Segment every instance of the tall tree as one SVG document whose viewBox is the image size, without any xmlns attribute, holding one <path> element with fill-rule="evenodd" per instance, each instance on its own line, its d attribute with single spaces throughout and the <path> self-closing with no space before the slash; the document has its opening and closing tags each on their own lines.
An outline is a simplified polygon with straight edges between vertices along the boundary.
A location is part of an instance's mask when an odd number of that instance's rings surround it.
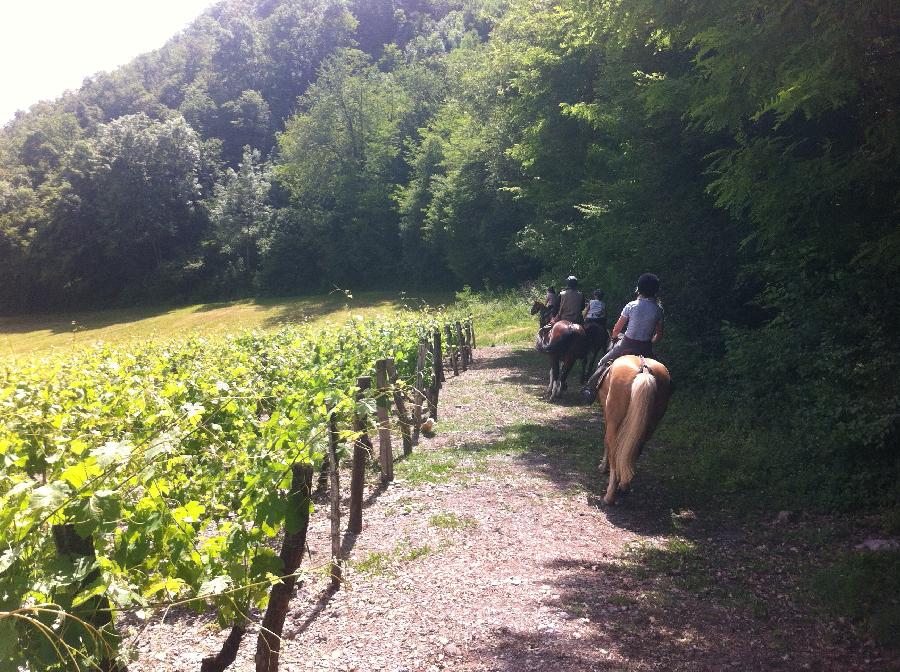
<svg viewBox="0 0 900 672">
<path fill-rule="evenodd" d="M 301 112 L 288 121 L 286 129 L 279 139 L 279 157 L 275 174 L 290 194 L 291 206 L 297 213 L 290 226 L 301 229 L 277 229 L 276 237 L 302 237 L 310 242 L 308 253 L 323 272 L 322 283 L 343 284 L 351 281 L 382 282 L 394 276 L 398 249 L 397 218 L 392 199 L 394 170 L 401 153 L 400 125 L 409 101 L 391 74 L 379 71 L 361 51 L 340 50 L 323 65 L 318 78 L 301 100 Z M 273 247 L 284 245 L 287 241 L 272 239 Z"/>
</svg>

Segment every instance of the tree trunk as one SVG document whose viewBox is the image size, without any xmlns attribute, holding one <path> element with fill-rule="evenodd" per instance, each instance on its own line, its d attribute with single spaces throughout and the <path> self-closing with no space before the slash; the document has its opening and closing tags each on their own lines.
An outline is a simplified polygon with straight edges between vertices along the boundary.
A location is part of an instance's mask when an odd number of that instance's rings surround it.
<svg viewBox="0 0 900 672">
<path fill-rule="evenodd" d="M 297 464 L 292 467 L 292 484 L 288 496 L 290 512 L 286 518 L 290 520 L 296 515 L 297 529 L 291 531 L 286 524 L 284 540 L 280 556 L 282 561 L 284 577 L 271 588 L 269 604 L 264 616 L 257 643 L 256 661 L 256 672 L 277 672 L 280 652 L 281 636 L 289 604 L 296 581 L 294 574 L 302 561 L 302 556 L 305 549 L 309 517 L 313 468 L 311 464 Z"/>
<path fill-rule="evenodd" d="M 236 658 L 243 636 L 246 630 L 245 625 L 234 624 L 220 651 L 217 655 L 204 658 L 201 663 L 201 672 L 223 672 L 227 667 L 233 663 Z"/>
</svg>

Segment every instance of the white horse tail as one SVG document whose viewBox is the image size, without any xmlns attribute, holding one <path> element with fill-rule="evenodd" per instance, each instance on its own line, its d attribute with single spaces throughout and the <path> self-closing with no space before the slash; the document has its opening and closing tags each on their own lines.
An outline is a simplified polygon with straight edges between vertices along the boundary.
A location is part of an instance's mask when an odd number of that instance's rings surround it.
<svg viewBox="0 0 900 672">
<path fill-rule="evenodd" d="M 641 371 L 632 382 L 631 391 L 631 396 L 626 416 L 618 431 L 614 456 L 615 462 L 613 466 L 617 477 L 622 486 L 628 486 L 634 475 L 634 467 L 644 439 L 650 412 L 653 407 L 657 391 L 657 385 L 656 380 L 652 374 L 646 371 Z"/>
</svg>

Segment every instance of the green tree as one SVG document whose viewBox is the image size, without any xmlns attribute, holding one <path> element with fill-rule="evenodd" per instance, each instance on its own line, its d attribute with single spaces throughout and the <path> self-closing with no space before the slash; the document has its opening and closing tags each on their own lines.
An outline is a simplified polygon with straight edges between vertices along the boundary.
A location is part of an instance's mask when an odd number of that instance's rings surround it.
<svg viewBox="0 0 900 672">
<path fill-rule="evenodd" d="M 394 172 L 401 154 L 400 124 L 409 103 L 403 91 L 390 74 L 379 71 L 361 51 L 341 50 L 324 64 L 317 80 L 301 99 L 301 112 L 288 121 L 285 132 L 279 137 L 279 156 L 275 174 L 290 196 L 291 207 L 297 214 L 289 220 L 294 230 L 277 229 L 274 235 L 301 237 L 311 245 L 310 251 L 325 274 L 320 282 L 339 284 L 363 280 L 369 283 L 383 282 L 395 275 L 398 246 L 397 218 L 392 199 Z M 284 241 L 272 240 L 273 247 L 284 246 Z"/>
<path fill-rule="evenodd" d="M 216 185 L 209 207 L 210 222 L 212 238 L 232 265 L 233 274 L 244 280 L 246 286 L 257 271 L 259 242 L 269 236 L 273 213 L 269 198 L 270 184 L 269 167 L 261 162 L 260 152 L 249 147 L 244 148 L 243 160 L 238 166 L 238 170 L 227 169 L 221 182 Z"/>
</svg>

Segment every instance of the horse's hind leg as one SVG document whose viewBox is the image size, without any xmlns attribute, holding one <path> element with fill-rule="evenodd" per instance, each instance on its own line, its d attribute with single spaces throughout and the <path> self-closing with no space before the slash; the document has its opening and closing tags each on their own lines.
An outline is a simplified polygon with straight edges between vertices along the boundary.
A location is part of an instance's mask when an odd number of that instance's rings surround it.
<svg viewBox="0 0 900 672">
<path fill-rule="evenodd" d="M 604 500 L 605 504 L 613 504 L 615 500 L 616 486 L 616 474 L 615 469 L 611 467 L 609 474 L 609 481 Z"/>
<path fill-rule="evenodd" d="M 611 505 L 615 499 L 617 479 L 615 470 L 612 465 L 614 458 L 614 454 L 618 425 L 614 423 L 610 423 L 609 418 L 604 418 L 607 425 L 604 440 L 605 451 L 600 467 L 601 474 L 608 469 L 609 471 L 609 481 L 604 502 Z"/>
<path fill-rule="evenodd" d="M 567 389 L 567 378 L 573 365 L 575 360 L 566 360 L 563 364 L 562 369 L 559 375 L 559 386 L 561 391 Z"/>
<path fill-rule="evenodd" d="M 548 393 L 550 400 L 555 399 L 559 392 L 560 369 L 559 360 L 557 357 L 552 364 L 550 374 L 550 384 L 548 388 Z"/>
</svg>

